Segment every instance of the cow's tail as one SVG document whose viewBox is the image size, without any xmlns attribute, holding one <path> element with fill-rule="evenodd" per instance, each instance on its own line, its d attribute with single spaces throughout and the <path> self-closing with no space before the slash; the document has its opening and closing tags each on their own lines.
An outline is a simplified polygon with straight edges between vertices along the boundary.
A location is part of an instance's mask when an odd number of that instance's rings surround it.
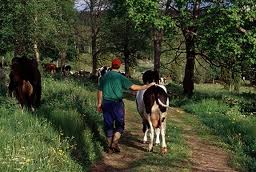
<svg viewBox="0 0 256 172">
<path fill-rule="evenodd" d="M 165 105 L 162 101 L 161 103 L 161 101 L 158 97 L 158 101 L 160 105 L 166 108 L 170 107 L 169 106 L 169 98 L 167 98 L 167 101 Z"/>
</svg>

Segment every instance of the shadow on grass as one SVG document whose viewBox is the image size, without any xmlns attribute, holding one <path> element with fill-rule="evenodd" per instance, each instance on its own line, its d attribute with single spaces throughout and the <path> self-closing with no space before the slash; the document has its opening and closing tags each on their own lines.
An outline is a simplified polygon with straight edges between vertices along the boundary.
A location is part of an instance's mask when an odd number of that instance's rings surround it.
<svg viewBox="0 0 256 172">
<path fill-rule="evenodd" d="M 131 134 L 130 132 L 126 132 L 123 139 L 121 143 L 126 145 L 127 147 L 131 147 L 144 152 L 143 154 L 143 158 L 132 162 L 129 166 L 129 168 L 120 170 L 119 171 L 125 170 L 130 171 L 155 171 L 153 170 L 160 171 L 181 171 L 189 168 L 190 164 L 188 161 L 188 149 L 185 144 L 185 140 L 181 134 L 181 129 L 172 122 L 174 121 L 169 121 L 167 127 L 168 129 L 166 135 L 166 140 L 168 149 L 168 153 L 163 155 L 160 152 L 161 145 L 154 145 L 154 152 L 147 152 L 148 144 L 142 144 L 140 140 L 139 141 L 139 136 L 135 134 Z"/>
<path fill-rule="evenodd" d="M 65 98 L 66 95 L 72 95 L 72 90 L 67 91 L 62 91 L 52 93 L 52 94 L 44 99 L 40 108 L 36 112 L 36 116 L 45 118 L 61 133 L 63 133 L 63 137 L 67 137 L 72 138 L 71 144 L 76 146 L 72 150 L 71 155 L 77 162 L 83 166 L 84 170 L 88 170 L 89 167 L 93 162 L 101 157 L 102 150 L 101 148 L 105 146 L 105 141 L 104 136 L 100 132 L 102 127 L 101 124 L 101 120 L 97 113 L 94 114 L 92 109 L 87 108 L 91 106 L 84 100 L 86 102 L 82 102 L 81 98 L 75 98 L 74 101 L 71 101 L 66 104 L 60 101 Z"/>
<path fill-rule="evenodd" d="M 120 144 L 127 145 L 125 146 L 129 147 L 139 150 L 146 152 L 148 150 L 144 148 L 141 142 L 138 138 L 139 137 L 138 135 L 134 135 L 130 132 L 129 131 L 125 131 L 125 132 L 120 142 Z"/>
</svg>

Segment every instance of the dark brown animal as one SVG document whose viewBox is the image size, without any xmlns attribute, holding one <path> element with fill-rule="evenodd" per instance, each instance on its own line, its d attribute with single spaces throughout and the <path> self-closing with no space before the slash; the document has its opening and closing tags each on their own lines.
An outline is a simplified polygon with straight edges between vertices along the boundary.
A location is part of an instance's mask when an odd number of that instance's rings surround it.
<svg viewBox="0 0 256 172">
<path fill-rule="evenodd" d="M 9 94 L 11 95 L 14 93 L 22 108 L 23 110 L 24 105 L 26 106 L 34 112 L 34 108 L 39 106 L 40 105 L 41 97 L 41 75 L 38 69 L 38 66 L 36 60 L 24 57 L 18 58 L 16 57 L 12 59 L 11 71 L 9 75 L 10 79 L 9 87 Z"/>
</svg>

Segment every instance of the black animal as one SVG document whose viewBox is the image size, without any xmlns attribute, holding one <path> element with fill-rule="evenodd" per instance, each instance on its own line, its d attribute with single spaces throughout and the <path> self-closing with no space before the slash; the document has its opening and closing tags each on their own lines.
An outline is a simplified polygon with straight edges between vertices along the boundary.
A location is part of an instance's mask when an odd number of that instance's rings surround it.
<svg viewBox="0 0 256 172">
<path fill-rule="evenodd" d="M 25 57 L 16 57 L 12 59 L 11 70 L 9 75 L 10 79 L 9 87 L 8 87 L 10 96 L 14 93 L 22 108 L 23 110 L 24 104 L 34 112 L 34 108 L 39 106 L 40 105 L 41 97 L 41 93 L 42 89 L 41 84 L 41 75 L 38 69 L 38 65 L 35 59 L 29 59 Z"/>
<path fill-rule="evenodd" d="M 110 67 L 104 66 L 102 67 L 101 67 L 96 70 L 97 72 L 97 74 L 98 80 L 107 73 L 107 72 L 112 70 Z"/>
</svg>

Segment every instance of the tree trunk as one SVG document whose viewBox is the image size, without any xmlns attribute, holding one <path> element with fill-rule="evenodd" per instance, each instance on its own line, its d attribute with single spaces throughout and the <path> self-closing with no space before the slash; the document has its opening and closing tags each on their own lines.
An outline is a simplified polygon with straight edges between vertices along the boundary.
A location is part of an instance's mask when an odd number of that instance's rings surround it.
<svg viewBox="0 0 256 172">
<path fill-rule="evenodd" d="M 39 63 L 40 59 L 40 53 L 39 55 L 38 45 L 36 41 L 34 43 L 34 48 L 35 58 L 38 63 Z"/>
<path fill-rule="evenodd" d="M 163 32 L 161 29 L 160 31 L 155 29 L 154 32 L 154 70 L 158 72 L 159 74 L 160 70 L 160 65 L 161 49 L 161 45 L 163 37 Z"/>
<path fill-rule="evenodd" d="M 194 85 L 194 74 L 195 56 L 195 41 L 193 35 L 192 33 L 191 35 L 192 30 L 189 34 L 186 29 L 183 33 L 185 38 L 186 52 L 186 56 L 187 62 L 186 60 L 185 74 L 183 82 L 183 86 L 184 94 L 190 97 L 193 95 Z"/>
<path fill-rule="evenodd" d="M 129 71 L 130 67 L 129 62 L 129 57 L 130 55 L 128 50 L 125 50 L 124 55 L 125 60 L 124 58 L 125 64 L 125 74 L 127 77 L 130 76 L 130 69 Z"/>
<path fill-rule="evenodd" d="M 61 51 L 60 54 L 60 67 L 62 68 L 65 64 L 66 56 L 66 52 L 65 51 Z M 61 68 L 61 70 L 62 70 L 62 69 Z"/>
<path fill-rule="evenodd" d="M 96 36 L 93 32 L 92 39 L 92 75 L 96 75 L 97 63 L 97 41 L 96 43 L 97 39 L 96 41 Z"/>
<path fill-rule="evenodd" d="M 24 56 L 25 52 L 25 50 L 24 41 L 20 40 L 17 39 L 15 43 L 14 52 L 14 57 L 20 57 Z"/>
<path fill-rule="evenodd" d="M 196 27 L 194 26 L 190 26 L 192 27 L 184 27 L 182 31 L 185 39 L 186 51 L 186 56 L 187 62 L 186 60 L 185 74 L 184 78 L 183 83 L 184 94 L 190 97 L 193 95 L 194 85 L 194 75 L 195 57 L 195 38 L 197 34 Z M 200 1 L 198 0 L 196 0 L 193 7 L 193 16 L 192 21 L 195 22 L 200 14 Z"/>
<path fill-rule="evenodd" d="M 130 58 L 129 43 L 128 33 L 129 31 L 129 26 L 130 26 L 128 21 L 126 19 L 125 32 L 125 36 L 124 34 L 125 38 L 124 52 L 124 56 L 125 60 L 124 58 L 125 64 L 125 74 L 126 76 L 130 76 L 130 70 L 129 72 L 130 64 Z"/>
</svg>

